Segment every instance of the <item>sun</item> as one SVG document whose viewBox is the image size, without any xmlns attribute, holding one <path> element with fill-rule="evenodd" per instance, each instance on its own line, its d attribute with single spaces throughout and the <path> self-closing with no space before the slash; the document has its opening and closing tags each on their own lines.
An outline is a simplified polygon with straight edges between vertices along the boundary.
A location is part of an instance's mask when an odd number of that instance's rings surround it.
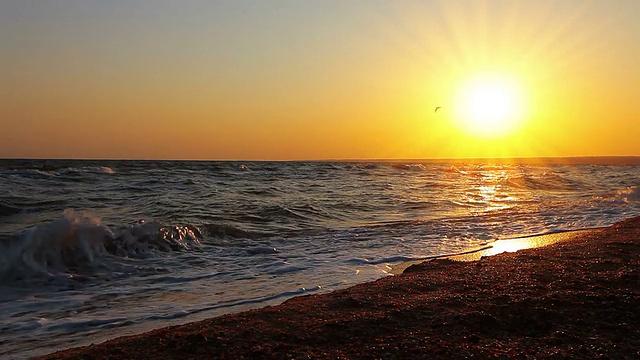
<svg viewBox="0 0 640 360">
<path fill-rule="evenodd" d="M 520 125 L 524 114 L 524 98 L 522 89 L 518 82 L 511 77 L 502 75 L 485 75 L 471 78 L 462 85 L 456 98 L 456 117 L 463 130 L 477 136 L 488 137 L 503 136 L 512 132 Z"/>
</svg>

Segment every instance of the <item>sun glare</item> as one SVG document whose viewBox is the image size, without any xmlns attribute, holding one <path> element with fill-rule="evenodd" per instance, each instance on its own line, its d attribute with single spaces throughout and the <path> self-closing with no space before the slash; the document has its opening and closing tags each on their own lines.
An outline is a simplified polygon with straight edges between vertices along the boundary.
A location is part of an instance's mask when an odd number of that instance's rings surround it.
<svg viewBox="0 0 640 360">
<path fill-rule="evenodd" d="M 489 137 L 503 136 L 515 130 L 522 120 L 524 113 L 523 94 L 516 81 L 506 77 L 486 76 L 471 79 L 461 87 L 456 100 L 456 111 L 458 120 L 463 129 L 473 135 Z"/>
</svg>

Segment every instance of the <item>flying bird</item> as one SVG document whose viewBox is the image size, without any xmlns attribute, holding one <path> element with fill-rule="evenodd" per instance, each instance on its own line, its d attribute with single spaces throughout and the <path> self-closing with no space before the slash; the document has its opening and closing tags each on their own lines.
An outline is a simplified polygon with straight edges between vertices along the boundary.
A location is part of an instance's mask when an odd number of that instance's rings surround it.
<svg viewBox="0 0 640 360">
<path fill-rule="evenodd" d="M 441 106 L 437 106 L 434 111 L 435 114 L 439 109 L 443 108 Z"/>
</svg>

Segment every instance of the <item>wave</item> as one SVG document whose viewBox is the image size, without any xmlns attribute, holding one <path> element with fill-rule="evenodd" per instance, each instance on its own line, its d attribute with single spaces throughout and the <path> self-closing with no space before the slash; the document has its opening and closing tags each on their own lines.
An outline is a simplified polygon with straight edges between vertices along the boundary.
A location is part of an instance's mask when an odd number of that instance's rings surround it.
<svg viewBox="0 0 640 360">
<path fill-rule="evenodd" d="M 290 208 L 282 205 L 274 205 L 272 206 L 268 206 L 262 209 L 258 214 L 260 216 L 267 219 L 272 219 L 287 218 L 308 220 L 310 219 L 308 216 Z"/>
<path fill-rule="evenodd" d="M 19 196 L 12 196 L 10 195 L 1 199 L 0 200 L 0 216 L 6 216 L 24 212 L 28 212 L 46 209 L 57 206 L 61 206 L 67 203 L 67 199 L 57 199 L 53 198 L 45 199 L 35 197 Z"/>
<path fill-rule="evenodd" d="M 198 227 L 201 231 L 203 235 L 214 237 L 244 238 L 256 238 L 268 236 L 271 234 L 247 230 L 228 224 L 206 224 Z"/>
<path fill-rule="evenodd" d="M 344 163 L 341 167 L 337 164 L 329 164 L 331 165 L 333 169 L 338 170 L 346 169 L 347 170 L 357 169 L 358 170 L 369 170 L 378 169 L 381 165 L 377 163 Z"/>
<path fill-rule="evenodd" d="M 376 259 L 356 258 L 352 258 L 345 261 L 345 263 L 352 265 L 373 265 L 397 263 L 405 262 L 406 263 L 418 261 L 432 260 L 440 258 L 469 254 L 489 249 L 493 246 L 482 243 L 481 247 L 473 248 L 469 250 L 443 254 L 424 256 L 396 256 L 384 257 Z"/>
<path fill-rule="evenodd" d="M 280 204 L 266 206 L 259 211 L 257 215 L 265 219 L 269 219 L 271 221 L 275 221 L 285 219 L 289 219 L 310 221 L 314 221 L 321 218 L 330 219 L 338 218 L 339 215 L 333 213 L 322 207 L 306 203 L 294 204 L 289 206 L 279 205 Z"/>
<path fill-rule="evenodd" d="M 640 187 L 638 186 L 630 186 L 625 189 L 621 190 L 618 191 L 616 195 L 616 199 L 626 203 L 633 202 L 640 202 Z"/>
<path fill-rule="evenodd" d="M 2 173 L 17 177 L 31 180 L 46 179 L 50 179 L 59 176 L 57 172 L 53 170 L 40 169 L 34 168 L 29 168 L 25 169 L 10 169 Z"/>
<path fill-rule="evenodd" d="M 575 190 L 584 186 L 583 182 L 567 178 L 560 175 L 546 172 L 543 173 L 538 175 L 522 174 L 508 177 L 503 181 L 504 185 L 520 189 L 535 190 Z"/>
<path fill-rule="evenodd" d="M 58 173 L 62 175 L 67 174 L 81 174 L 85 173 L 108 174 L 115 174 L 115 171 L 111 168 L 107 166 L 83 166 L 81 167 L 68 167 L 60 169 Z"/>
<path fill-rule="evenodd" d="M 62 166 L 41 165 L 43 166 L 25 167 L 17 167 L 11 168 L 8 170 L 15 174 L 24 175 L 28 177 L 32 176 L 47 177 L 52 177 L 62 175 L 87 173 L 102 174 L 115 174 L 116 172 L 114 169 L 108 166 L 102 166 L 98 165 L 94 166 L 80 166 L 76 167 L 70 166 Z"/>
<path fill-rule="evenodd" d="M 22 209 L 18 207 L 11 204 L 0 202 L 0 217 L 8 216 L 20 213 L 22 212 Z"/>
<path fill-rule="evenodd" d="M 393 163 L 389 164 L 389 166 L 394 169 L 402 170 L 415 171 L 423 171 L 427 168 L 422 164 L 418 163 L 412 164 L 414 163 Z"/>
<path fill-rule="evenodd" d="M 242 190 L 242 192 L 249 195 L 262 196 L 268 197 L 273 196 L 277 196 L 283 192 L 280 188 L 273 186 L 267 188 L 259 187 L 255 186 L 257 187 L 252 187 Z"/>
<path fill-rule="evenodd" d="M 433 208 L 436 204 L 435 202 L 427 200 L 409 200 L 401 202 L 401 206 L 406 209 L 413 210 L 415 210 Z"/>
<path fill-rule="evenodd" d="M 466 175 L 469 174 L 467 171 L 461 170 L 455 166 L 453 165 L 450 166 L 450 167 L 444 170 L 444 172 L 449 173 L 454 173 Z"/>
<path fill-rule="evenodd" d="M 120 226 L 106 226 L 95 216 L 70 210 L 65 210 L 63 217 L 44 224 L 33 226 L 11 237 L 0 239 L 0 282 L 13 282 L 28 279 L 51 279 L 84 281 L 95 273 L 112 273 L 122 265 L 121 260 L 130 259 L 144 259 L 158 256 L 164 253 L 195 250 L 199 249 L 206 238 L 235 238 L 254 239 L 272 236 L 272 233 L 248 230 L 229 224 L 214 224 L 169 226 L 154 222 L 140 222 L 132 225 Z M 278 252 L 272 248 L 251 248 L 246 251 L 251 254 Z M 8 211 L 13 211 L 11 207 L 7 207 Z"/>
<path fill-rule="evenodd" d="M 479 164 L 476 166 L 478 170 L 487 171 L 494 171 L 509 170 L 513 170 L 520 169 L 522 165 L 512 164 Z"/>
<path fill-rule="evenodd" d="M 317 285 L 309 288 L 302 287 L 294 290 L 279 292 L 264 296 L 247 298 L 243 299 L 240 298 L 221 302 L 188 310 L 181 310 L 173 313 L 169 313 L 162 315 L 151 315 L 142 319 L 147 321 L 152 320 L 163 320 L 181 318 L 186 316 L 213 310 L 256 304 L 265 304 L 271 301 L 281 299 L 285 299 L 311 292 L 321 291 L 324 287 Z"/>
<path fill-rule="evenodd" d="M 58 279 L 84 279 L 84 275 L 91 275 L 97 270 L 109 270 L 118 265 L 112 260 L 117 257 L 124 258 L 144 258 L 151 257 L 160 252 L 188 250 L 199 246 L 202 235 L 195 226 L 163 226 L 154 222 L 145 222 L 117 228 L 111 228 L 105 225 L 96 217 L 67 210 L 63 218 L 44 224 L 32 227 L 12 237 L 6 238 L 0 243 L 0 280 L 13 282 L 31 278 Z"/>
</svg>

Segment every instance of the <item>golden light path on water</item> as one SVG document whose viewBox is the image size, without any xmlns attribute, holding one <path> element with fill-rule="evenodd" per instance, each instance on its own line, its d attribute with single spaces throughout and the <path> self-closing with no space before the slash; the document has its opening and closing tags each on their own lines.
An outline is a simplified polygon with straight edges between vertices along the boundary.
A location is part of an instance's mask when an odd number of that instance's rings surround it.
<svg viewBox="0 0 640 360">
<path fill-rule="evenodd" d="M 453 169 L 464 175 L 470 175 L 470 179 L 467 180 L 468 184 L 468 190 L 452 201 L 458 205 L 473 206 L 472 213 L 478 215 L 488 214 L 495 211 L 499 211 L 509 209 L 518 201 L 522 200 L 514 191 L 509 191 L 502 184 L 511 180 L 520 173 L 518 171 L 509 173 L 504 170 L 483 170 L 474 174 L 463 170 Z"/>
<path fill-rule="evenodd" d="M 462 175 L 458 181 L 460 191 L 458 196 L 451 199 L 452 203 L 456 204 L 460 207 L 450 216 L 489 218 L 514 208 L 523 203 L 535 202 L 535 191 L 529 190 L 527 186 L 533 186 L 548 176 L 546 172 L 539 175 L 528 174 L 517 165 L 499 164 L 489 165 L 465 165 L 453 166 L 448 170 Z M 493 234 L 488 227 L 483 235 L 480 230 L 479 237 L 488 240 L 479 247 L 474 247 L 455 254 L 442 254 L 434 256 L 426 256 L 418 260 L 409 261 L 402 264 L 384 264 L 382 271 L 387 274 L 398 274 L 411 265 L 439 258 L 447 258 L 459 261 L 476 261 L 484 257 L 491 256 L 507 252 L 515 252 L 520 250 L 541 247 L 568 240 L 588 230 L 582 230 L 533 235 L 525 233 L 514 233 L 507 238 Z"/>
<path fill-rule="evenodd" d="M 474 212 L 480 216 L 490 214 L 491 212 L 504 210 L 511 208 L 510 204 L 524 199 L 512 191 L 507 191 L 500 183 L 514 180 L 514 174 L 503 170 L 490 170 L 479 172 L 479 177 L 475 180 L 480 184 L 486 184 L 473 187 L 471 191 L 467 191 L 460 200 L 468 202 L 476 202 L 479 208 Z M 499 239 L 476 251 L 472 249 L 467 253 L 451 257 L 453 259 L 463 261 L 474 261 L 486 256 L 491 256 L 506 252 L 514 252 L 525 249 L 541 247 L 570 239 L 584 231 L 570 231 L 566 232 L 522 237 L 507 239 Z M 488 183 L 492 185 L 486 185 Z"/>
</svg>

